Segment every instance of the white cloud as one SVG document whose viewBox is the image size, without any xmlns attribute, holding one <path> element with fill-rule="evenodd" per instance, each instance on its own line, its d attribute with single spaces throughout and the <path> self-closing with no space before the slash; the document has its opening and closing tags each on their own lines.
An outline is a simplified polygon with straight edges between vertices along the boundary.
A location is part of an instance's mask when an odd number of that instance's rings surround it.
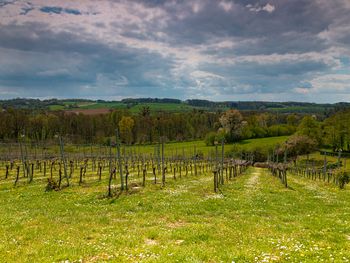
<svg viewBox="0 0 350 263">
<path fill-rule="evenodd" d="M 220 1 L 219 3 L 219 7 L 221 7 L 224 11 L 228 12 L 232 10 L 233 6 L 233 3 L 232 2 L 224 1 Z"/>
<path fill-rule="evenodd" d="M 271 13 L 275 11 L 275 6 L 268 3 L 269 4 L 266 4 L 263 8 L 262 6 L 262 10 L 267 11 L 265 12 Z"/>
<path fill-rule="evenodd" d="M 257 5 L 254 6 L 250 4 L 246 5 L 246 6 L 249 10 L 250 11 L 259 13 L 258 12 L 264 11 L 270 13 L 274 12 L 276 8 L 274 7 L 276 6 L 269 4 L 271 3 L 267 3 L 265 6 L 261 6 Z"/>
<path fill-rule="evenodd" d="M 333 93 L 350 94 L 350 74 L 328 74 L 324 75 L 311 79 L 310 83 L 312 86 L 312 92 L 315 93 Z"/>
</svg>

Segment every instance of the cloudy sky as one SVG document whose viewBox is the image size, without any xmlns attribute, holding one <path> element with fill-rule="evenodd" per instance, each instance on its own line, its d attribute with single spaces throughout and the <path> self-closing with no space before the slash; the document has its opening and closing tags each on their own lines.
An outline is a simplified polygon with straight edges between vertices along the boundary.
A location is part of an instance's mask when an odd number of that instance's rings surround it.
<svg viewBox="0 0 350 263">
<path fill-rule="evenodd" d="M 333 102 L 350 100 L 350 0 L 153 0 L 98 0 L 77 0 L 73 1 L 57 0 L 0 0 L 0 98 L 26 97 L 41 98 L 86 98 L 116 100 L 127 97 L 167 97 L 183 99 L 196 98 L 215 100 L 255 100 Z"/>
</svg>

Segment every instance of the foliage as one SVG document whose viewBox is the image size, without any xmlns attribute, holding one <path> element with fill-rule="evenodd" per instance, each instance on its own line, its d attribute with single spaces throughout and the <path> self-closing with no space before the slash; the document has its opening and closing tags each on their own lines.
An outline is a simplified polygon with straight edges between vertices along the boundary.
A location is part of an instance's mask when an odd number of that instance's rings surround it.
<svg viewBox="0 0 350 263">
<path fill-rule="evenodd" d="M 47 191 L 51 191 L 53 190 L 57 191 L 59 190 L 59 186 L 58 182 L 54 179 L 50 178 L 48 178 L 48 182 L 45 188 L 46 193 Z"/>
<path fill-rule="evenodd" d="M 317 145 L 321 145 L 322 143 L 322 139 L 321 128 L 320 124 L 316 119 L 314 116 L 305 116 L 302 120 L 298 127 L 297 131 L 297 135 L 301 135 L 309 137 L 317 143 Z"/>
<path fill-rule="evenodd" d="M 219 118 L 219 119 L 224 131 L 229 135 L 228 137 L 230 142 L 234 142 L 239 140 L 241 137 L 242 129 L 244 125 L 243 118 L 242 114 L 237 110 L 232 109 L 227 111 Z"/>
<path fill-rule="evenodd" d="M 132 117 L 123 116 L 119 122 L 118 123 L 120 134 L 121 140 L 126 143 L 129 144 L 131 144 L 133 139 L 132 131 L 135 124 L 135 122 Z"/>
<path fill-rule="evenodd" d="M 332 147 L 333 151 L 344 150 L 350 151 L 350 111 L 341 111 L 332 116 L 324 121 L 323 125 L 325 141 L 328 144 Z"/>
<path fill-rule="evenodd" d="M 279 154 L 283 154 L 286 150 L 288 154 L 288 156 L 296 156 L 306 154 L 308 154 L 316 150 L 317 145 L 316 141 L 309 137 L 305 135 L 298 135 L 296 134 L 290 137 L 289 137 L 287 141 L 279 147 L 277 151 Z"/>
<path fill-rule="evenodd" d="M 207 134 L 204 140 L 205 144 L 208 146 L 214 146 L 215 144 L 215 142 L 221 142 L 222 140 L 227 141 L 227 136 L 224 135 L 227 135 L 223 132 L 211 132 Z"/>
<path fill-rule="evenodd" d="M 348 172 L 347 172 L 344 171 L 340 173 L 338 178 L 339 182 L 339 185 L 340 189 L 344 189 L 346 184 L 348 184 L 350 181 L 350 176 Z"/>
</svg>

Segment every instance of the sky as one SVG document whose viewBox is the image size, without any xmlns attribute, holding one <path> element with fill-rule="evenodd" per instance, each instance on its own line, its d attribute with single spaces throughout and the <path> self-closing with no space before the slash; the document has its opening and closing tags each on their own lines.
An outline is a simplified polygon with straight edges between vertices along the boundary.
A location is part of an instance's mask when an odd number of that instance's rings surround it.
<svg viewBox="0 0 350 263">
<path fill-rule="evenodd" d="M 19 97 L 42 98 L 84 98 L 110 100 L 118 100 L 124 98 L 150 97 L 188 99 L 205 99 L 217 101 L 240 100 L 331 102 L 350 101 L 350 0 L 146 0 L 70 0 L 30 0 L 24 1 L 0 0 L 0 100 Z"/>
</svg>

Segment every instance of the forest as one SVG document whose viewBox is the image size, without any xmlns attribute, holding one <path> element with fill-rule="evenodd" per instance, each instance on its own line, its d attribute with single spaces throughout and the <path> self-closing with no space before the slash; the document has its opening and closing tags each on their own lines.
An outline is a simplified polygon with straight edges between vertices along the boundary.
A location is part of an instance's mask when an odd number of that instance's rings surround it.
<svg viewBox="0 0 350 263">
<path fill-rule="evenodd" d="M 17 141 L 20 136 L 25 135 L 34 142 L 52 140 L 57 135 L 65 137 L 67 141 L 74 143 L 91 143 L 108 145 L 111 139 L 115 134 L 115 130 L 119 129 L 122 142 L 129 145 L 134 144 L 146 144 L 158 142 L 160 137 L 170 142 L 180 141 L 205 140 L 208 145 L 213 145 L 214 141 L 224 138 L 227 143 L 248 139 L 291 135 L 295 133 L 307 136 L 316 141 L 317 146 L 329 148 L 335 150 L 350 151 L 350 110 L 340 110 L 327 117 L 322 115 L 294 114 L 267 112 L 229 110 L 225 112 L 220 111 L 212 112 L 201 110 L 193 110 L 189 112 L 152 112 L 149 107 L 145 106 L 138 113 L 134 114 L 127 110 L 113 110 L 106 114 L 92 115 L 70 113 L 63 111 L 33 110 L 27 109 L 16 109 L 12 108 L 4 109 L 0 112 L 0 139 L 5 142 Z"/>
</svg>

